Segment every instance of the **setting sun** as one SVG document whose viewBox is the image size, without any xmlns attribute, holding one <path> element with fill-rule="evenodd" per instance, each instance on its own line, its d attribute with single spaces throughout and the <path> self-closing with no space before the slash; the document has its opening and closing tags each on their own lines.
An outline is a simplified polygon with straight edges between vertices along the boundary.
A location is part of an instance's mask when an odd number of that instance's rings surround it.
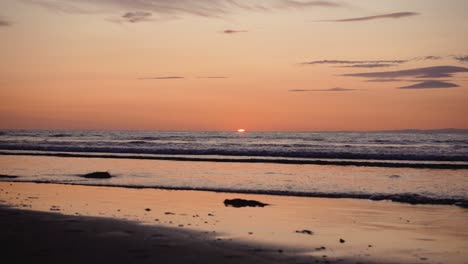
<svg viewBox="0 0 468 264">
<path fill-rule="evenodd" d="M 246 132 L 246 130 L 241 128 L 236 131 L 240 133 Z"/>
</svg>

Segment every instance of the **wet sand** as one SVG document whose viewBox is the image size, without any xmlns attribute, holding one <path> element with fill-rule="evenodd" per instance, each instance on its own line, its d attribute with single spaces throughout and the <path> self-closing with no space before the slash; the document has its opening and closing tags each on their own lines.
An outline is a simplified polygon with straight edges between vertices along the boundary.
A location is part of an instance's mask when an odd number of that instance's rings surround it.
<svg viewBox="0 0 468 264">
<path fill-rule="evenodd" d="M 262 195 L 232 194 L 197 191 L 174 191 L 151 189 L 136 189 L 46 184 L 0 182 L 0 234 L 3 252 L 17 263 L 30 263 L 34 261 L 53 263 L 131 263 L 135 262 L 186 263 L 402 263 L 465 263 L 468 258 L 468 210 L 454 206 L 410 205 L 382 201 L 289 197 Z M 271 205 L 260 208 L 241 208 L 225 207 L 223 201 L 231 198 L 240 198 L 260 201 Z"/>
<path fill-rule="evenodd" d="M 2 258 L 18 263 L 295 263 L 299 258 L 285 255 L 280 257 L 281 252 L 261 250 L 252 245 L 227 244 L 213 239 L 213 235 L 187 231 L 183 231 L 167 227 L 149 227 L 132 222 L 105 218 L 98 218 L 78 216 L 69 216 L 52 213 L 18 210 L 19 209 L 0 208 L 0 221 Z"/>
</svg>

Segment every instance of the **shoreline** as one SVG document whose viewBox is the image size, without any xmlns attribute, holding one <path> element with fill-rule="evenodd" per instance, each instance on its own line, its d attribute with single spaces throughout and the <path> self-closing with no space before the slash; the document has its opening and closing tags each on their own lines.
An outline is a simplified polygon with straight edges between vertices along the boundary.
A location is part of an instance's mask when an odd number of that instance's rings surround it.
<svg viewBox="0 0 468 264">
<path fill-rule="evenodd" d="M 300 165 L 205 162 L 140 160 L 124 159 L 82 158 L 8 155 L 0 155 L 0 181 L 46 183 L 91 186 L 101 186 L 139 189 L 188 190 L 207 191 L 236 194 L 254 194 L 289 197 L 345 198 L 378 201 L 386 200 L 408 204 L 422 204 L 453 205 L 466 208 L 468 204 L 467 194 L 466 170 L 450 170 L 383 168 L 310 165 Z M 91 172 L 108 172 L 107 179 L 98 179 L 82 177 Z M 449 182 L 458 182 L 458 184 L 446 184 Z"/>
<path fill-rule="evenodd" d="M 206 188 L 178 187 L 158 186 L 131 185 L 107 184 L 89 184 L 66 182 L 59 182 L 35 180 L 25 180 L 27 181 L 15 180 L 22 176 L 10 175 L 0 175 L 0 182 L 47 184 L 51 184 L 77 186 L 106 187 L 111 188 L 146 189 L 174 191 L 192 191 L 209 192 L 231 194 L 243 194 L 260 195 L 277 196 L 294 197 L 317 198 L 340 199 L 353 199 L 375 201 L 384 201 L 415 205 L 437 205 L 454 206 L 462 208 L 468 208 L 468 200 L 451 198 L 437 198 L 427 197 L 417 194 L 406 193 L 402 194 L 360 194 L 338 193 L 318 193 L 301 192 L 279 191 L 249 190 Z"/>
<path fill-rule="evenodd" d="M 191 245 L 208 243 L 212 249 L 212 243 L 224 246 L 215 249 L 217 256 L 227 257 L 224 250 L 240 250 L 242 258 L 227 258 L 227 263 L 247 263 L 250 257 L 256 258 L 252 263 L 262 263 L 257 257 L 266 255 L 270 263 L 301 263 L 318 261 L 324 263 L 396 263 L 462 263 L 468 256 L 466 245 L 468 238 L 468 210 L 450 206 L 410 205 L 396 203 L 346 199 L 287 197 L 248 194 L 238 195 L 198 191 L 176 191 L 148 189 L 136 189 L 46 184 L 0 182 L 1 205 L 12 207 L 27 213 L 50 214 L 51 220 L 63 217 L 96 217 L 136 223 L 143 228 L 166 228 L 189 235 L 180 241 Z M 241 198 L 257 200 L 271 205 L 263 208 L 233 208 L 224 206 L 223 201 L 229 198 Z M 18 215 L 18 225 L 23 223 L 35 232 L 39 232 L 39 226 L 30 225 L 25 215 Z M 79 240 L 83 232 L 67 232 L 70 237 Z M 134 240 L 124 235 L 123 244 Z M 16 232 L 14 236 L 21 238 L 25 233 Z M 51 239 L 56 240 L 63 232 L 59 233 Z M 45 231 L 52 228 L 44 224 Z M 140 235 L 139 239 L 145 241 L 145 237 Z M 87 239 L 79 243 L 89 243 Z M 176 249 L 169 254 L 177 254 Z M 209 253 L 205 260 L 209 263 Z M 122 235 L 122 229 L 116 233 Z"/>
</svg>

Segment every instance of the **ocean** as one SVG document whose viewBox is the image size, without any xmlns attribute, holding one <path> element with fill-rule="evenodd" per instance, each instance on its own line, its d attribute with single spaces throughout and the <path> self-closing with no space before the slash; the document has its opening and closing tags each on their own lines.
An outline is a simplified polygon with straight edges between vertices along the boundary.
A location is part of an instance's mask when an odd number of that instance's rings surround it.
<svg viewBox="0 0 468 264">
<path fill-rule="evenodd" d="M 0 130 L 0 175 L 17 177 L 0 177 L 0 181 L 25 181 L 29 182 L 148 188 L 202 190 L 226 192 L 319 197 L 354 198 L 428 204 L 466 204 L 468 200 L 468 131 L 462 130 L 355 132 L 203 132 L 119 131 L 63 131 L 41 130 Z M 107 171 L 116 177 L 109 179 L 87 179 L 79 176 L 94 171 Z"/>
</svg>

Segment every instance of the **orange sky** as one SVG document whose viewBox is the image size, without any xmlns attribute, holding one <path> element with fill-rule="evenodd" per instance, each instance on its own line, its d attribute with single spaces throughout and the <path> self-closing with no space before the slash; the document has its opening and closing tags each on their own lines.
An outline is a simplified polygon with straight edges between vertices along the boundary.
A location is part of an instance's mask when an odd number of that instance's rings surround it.
<svg viewBox="0 0 468 264">
<path fill-rule="evenodd" d="M 222 0 L 156 0 L 136 1 L 114 0 L 2 0 L 0 6 L 0 128 L 79 129 L 206 130 L 234 130 L 240 127 L 250 130 L 265 131 L 363 130 L 398 129 L 468 128 L 468 15 L 468 2 L 463 0 L 362 0 L 358 1 Z M 363 73 L 375 73 L 361 77 Z"/>
</svg>

